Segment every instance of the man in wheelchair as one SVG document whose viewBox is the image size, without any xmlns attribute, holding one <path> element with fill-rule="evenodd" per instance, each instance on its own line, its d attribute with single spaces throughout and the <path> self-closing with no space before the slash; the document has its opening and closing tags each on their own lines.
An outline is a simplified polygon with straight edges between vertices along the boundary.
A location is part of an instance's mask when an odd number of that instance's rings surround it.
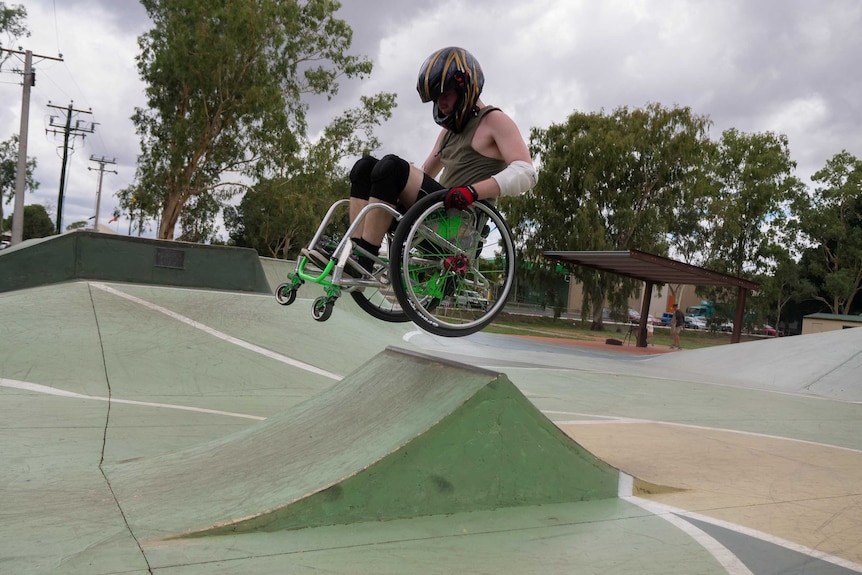
<svg viewBox="0 0 862 575">
<path fill-rule="evenodd" d="M 519 195 L 532 188 L 537 183 L 537 176 L 526 144 L 513 120 L 498 108 L 486 105 L 479 98 L 483 88 L 484 76 L 479 63 L 466 49 L 448 46 L 431 54 L 421 66 L 416 87 L 423 103 L 433 102 L 433 118 L 442 128 L 431 152 L 420 169 L 395 155 L 386 155 L 379 159 L 366 155 L 355 163 L 351 171 L 350 222 L 369 203 L 382 202 L 403 211 L 429 193 L 446 189 L 445 206 L 449 209 L 465 210 L 476 200 Z M 352 239 L 355 246 L 376 257 L 386 233 L 392 224 L 393 216 L 384 209 L 373 209 L 360 222 Z M 361 254 L 359 264 L 370 271 L 373 259 Z"/>
</svg>

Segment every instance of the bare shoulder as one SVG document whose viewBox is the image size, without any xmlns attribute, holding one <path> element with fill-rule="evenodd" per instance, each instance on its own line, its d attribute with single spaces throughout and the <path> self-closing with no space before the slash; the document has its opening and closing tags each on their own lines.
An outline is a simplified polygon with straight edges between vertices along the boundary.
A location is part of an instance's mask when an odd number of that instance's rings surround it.
<svg viewBox="0 0 862 575">
<path fill-rule="evenodd" d="M 500 109 L 498 108 L 486 114 L 482 119 L 482 123 L 487 125 L 490 128 L 497 130 L 518 130 L 517 126 L 510 116 Z"/>
<path fill-rule="evenodd" d="M 487 156 L 505 160 L 508 164 L 517 160 L 532 162 L 528 149 L 518 127 L 508 114 L 499 109 L 497 109 L 484 115 L 473 139 L 473 148 Z"/>
</svg>

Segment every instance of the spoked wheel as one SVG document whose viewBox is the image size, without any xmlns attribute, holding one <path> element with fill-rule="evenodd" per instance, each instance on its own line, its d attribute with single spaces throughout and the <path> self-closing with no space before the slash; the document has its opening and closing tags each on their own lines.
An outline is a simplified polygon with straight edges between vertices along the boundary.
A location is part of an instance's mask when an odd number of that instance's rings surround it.
<svg viewBox="0 0 862 575">
<path fill-rule="evenodd" d="M 314 300 L 312 307 L 312 317 L 317 321 L 323 322 L 329 319 L 332 314 L 334 306 L 334 302 L 330 299 L 324 296 L 320 296 Z"/>
<path fill-rule="evenodd" d="M 377 319 L 394 323 L 407 322 L 411 320 L 403 311 L 391 286 L 383 288 L 372 288 L 368 287 L 350 292 L 352 297 L 358 306 L 364 311 Z"/>
<path fill-rule="evenodd" d="M 375 265 L 374 277 L 382 282 L 379 287 L 363 287 L 350 292 L 353 299 L 360 308 L 374 318 L 388 322 L 397 323 L 407 322 L 411 320 L 403 311 L 394 292 L 387 279 L 379 277 L 383 275 L 389 277 L 388 269 L 382 270 L 379 263 Z M 387 244 L 392 245 L 392 232 L 388 231 L 386 237 Z"/>
<path fill-rule="evenodd" d="M 278 285 L 275 291 L 275 297 L 277 302 L 282 305 L 291 305 L 295 300 L 298 292 L 292 283 L 283 283 Z"/>
<path fill-rule="evenodd" d="M 511 232 L 500 213 L 492 206 L 483 202 L 476 202 L 465 211 L 446 210 L 443 205 L 444 191 L 426 196 L 414 205 L 399 223 L 390 250 L 390 272 L 392 277 L 401 279 L 391 284 L 406 316 L 423 329 L 440 336 L 453 337 L 468 335 L 486 327 L 503 308 L 515 281 L 515 250 Z"/>
</svg>

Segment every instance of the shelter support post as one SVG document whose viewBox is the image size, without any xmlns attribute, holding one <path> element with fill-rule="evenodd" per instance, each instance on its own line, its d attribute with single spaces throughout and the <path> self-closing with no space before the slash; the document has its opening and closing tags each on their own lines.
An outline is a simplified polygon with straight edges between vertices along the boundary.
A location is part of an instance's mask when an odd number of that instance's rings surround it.
<svg viewBox="0 0 862 575">
<path fill-rule="evenodd" d="M 737 303 L 734 316 L 733 328 L 731 336 L 731 343 L 739 343 L 741 338 L 741 333 L 744 323 L 744 312 L 748 290 L 745 288 L 740 286 L 738 289 Z"/>
<path fill-rule="evenodd" d="M 652 292 L 654 284 L 650 281 L 646 281 L 641 307 L 638 333 L 637 340 L 637 347 L 647 347 L 648 343 L 647 338 L 647 325 L 649 314 L 649 308 L 652 296 Z"/>
</svg>

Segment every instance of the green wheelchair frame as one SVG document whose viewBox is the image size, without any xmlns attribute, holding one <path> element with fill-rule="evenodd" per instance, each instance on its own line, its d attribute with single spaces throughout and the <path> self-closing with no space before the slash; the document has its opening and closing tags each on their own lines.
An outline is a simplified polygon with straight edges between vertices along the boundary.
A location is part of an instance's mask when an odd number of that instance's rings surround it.
<svg viewBox="0 0 862 575">
<path fill-rule="evenodd" d="M 465 211 L 447 210 L 443 204 L 444 192 L 435 192 L 421 199 L 403 214 L 387 204 L 373 203 L 363 208 L 338 241 L 327 244 L 326 230 L 335 220 L 338 213 L 349 205 L 349 200 L 339 200 L 330 207 L 308 246 L 301 251 L 295 271 L 287 275 L 287 281 L 276 288 L 276 300 L 283 305 L 292 305 L 301 286 L 307 282 L 319 284 L 325 292 L 312 303 L 312 317 L 318 321 L 326 321 L 332 314 L 335 303 L 343 292 L 349 292 L 361 309 L 378 319 L 391 322 L 411 321 L 427 332 L 447 337 L 468 335 L 486 327 L 503 308 L 515 282 L 515 250 L 511 231 L 493 204 L 484 201 L 476 202 Z M 363 251 L 350 240 L 370 210 L 385 209 L 393 218 L 393 225 L 387 234 L 387 250 L 376 256 Z M 370 271 L 360 267 L 351 255 L 365 255 L 375 263 Z"/>
</svg>

